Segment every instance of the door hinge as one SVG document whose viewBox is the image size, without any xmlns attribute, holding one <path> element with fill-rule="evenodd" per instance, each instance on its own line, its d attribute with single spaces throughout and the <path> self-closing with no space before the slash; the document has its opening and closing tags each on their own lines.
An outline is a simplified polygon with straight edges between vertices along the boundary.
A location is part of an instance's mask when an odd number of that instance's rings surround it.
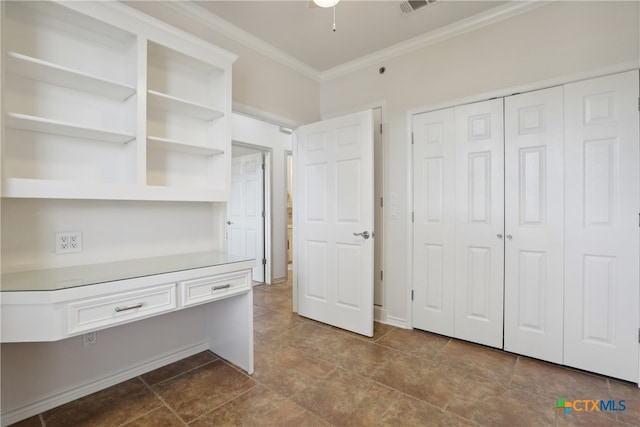
<svg viewBox="0 0 640 427">
<path fill-rule="evenodd" d="M 413 224 L 414 222 L 414 212 L 412 211 L 411 216 L 411 220 Z"/>
<path fill-rule="evenodd" d="M 382 134 L 383 132 L 383 127 L 382 123 L 380 123 L 379 128 L 379 133 Z"/>
<path fill-rule="evenodd" d="M 262 211 L 261 215 L 262 213 L 262 218 L 265 218 L 266 216 L 266 215 L 265 211 Z"/>
<path fill-rule="evenodd" d="M 414 299 L 414 290 L 411 290 L 411 301 L 415 300 Z"/>
<path fill-rule="evenodd" d="M 382 282 L 383 278 L 383 272 L 381 269 L 380 274 L 380 279 Z"/>
<path fill-rule="evenodd" d="M 411 136 L 411 143 L 413 146 L 414 142 L 414 135 L 412 131 Z"/>
<path fill-rule="evenodd" d="M 266 259 L 263 258 L 262 261 L 262 265 L 266 265 Z"/>
<path fill-rule="evenodd" d="M 380 206 L 382 209 L 383 205 L 383 197 L 380 197 Z"/>
<path fill-rule="evenodd" d="M 265 170 L 265 163 L 263 162 L 261 166 L 262 170 Z"/>
</svg>

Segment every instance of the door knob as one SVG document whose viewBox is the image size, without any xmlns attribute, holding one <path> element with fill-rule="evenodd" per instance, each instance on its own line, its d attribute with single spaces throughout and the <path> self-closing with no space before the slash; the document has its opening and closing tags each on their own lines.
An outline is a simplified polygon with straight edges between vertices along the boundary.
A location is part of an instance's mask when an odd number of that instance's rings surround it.
<svg viewBox="0 0 640 427">
<path fill-rule="evenodd" d="M 232 221 L 228 221 L 226 222 L 228 225 L 232 225 L 234 223 Z"/>
<path fill-rule="evenodd" d="M 503 238 L 503 234 L 497 234 L 497 236 L 500 240 L 501 239 Z"/>
<path fill-rule="evenodd" d="M 506 234 L 506 238 L 510 240 L 512 239 L 512 235 L 508 234 L 507 236 Z"/>
<path fill-rule="evenodd" d="M 368 231 L 365 231 L 361 233 L 353 233 L 354 236 L 361 236 L 365 239 L 367 239 L 371 236 L 370 235 Z"/>
</svg>

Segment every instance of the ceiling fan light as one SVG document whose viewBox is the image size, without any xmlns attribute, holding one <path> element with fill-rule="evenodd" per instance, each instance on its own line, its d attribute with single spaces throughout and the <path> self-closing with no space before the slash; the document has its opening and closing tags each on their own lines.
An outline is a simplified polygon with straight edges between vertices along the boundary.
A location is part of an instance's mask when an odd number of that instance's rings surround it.
<svg viewBox="0 0 640 427">
<path fill-rule="evenodd" d="M 317 6 L 326 8 L 335 6 L 340 0 L 313 0 L 313 1 Z"/>
</svg>

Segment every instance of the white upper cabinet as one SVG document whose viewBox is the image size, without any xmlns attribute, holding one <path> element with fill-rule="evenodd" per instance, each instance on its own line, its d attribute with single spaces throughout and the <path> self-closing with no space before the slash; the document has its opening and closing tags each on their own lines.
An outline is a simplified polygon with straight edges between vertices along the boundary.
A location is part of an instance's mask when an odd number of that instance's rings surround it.
<svg viewBox="0 0 640 427">
<path fill-rule="evenodd" d="M 3 77 L 2 134 L 2 197 L 90 199 L 221 201 L 228 199 L 230 158 L 231 68 L 235 56 L 203 41 L 183 33 L 116 2 L 8 2 L 2 2 Z"/>
</svg>

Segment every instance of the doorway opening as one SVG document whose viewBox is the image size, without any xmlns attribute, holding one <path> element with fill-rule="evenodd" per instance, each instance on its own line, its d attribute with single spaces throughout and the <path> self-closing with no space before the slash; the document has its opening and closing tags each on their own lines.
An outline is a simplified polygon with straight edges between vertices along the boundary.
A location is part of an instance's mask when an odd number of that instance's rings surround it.
<svg viewBox="0 0 640 427">
<path fill-rule="evenodd" d="M 232 145 L 231 190 L 230 200 L 227 204 L 226 232 L 227 244 L 227 249 L 230 254 L 256 259 L 256 264 L 252 272 L 252 279 L 255 285 L 261 283 L 271 284 L 271 210 L 266 208 L 271 205 L 271 190 L 270 169 L 271 151 L 260 147 L 234 141 Z"/>
<path fill-rule="evenodd" d="M 294 207 L 293 198 L 293 155 L 291 151 L 285 152 L 286 162 L 286 194 L 287 230 L 287 268 L 288 272 L 293 272 L 293 205 Z"/>
</svg>

